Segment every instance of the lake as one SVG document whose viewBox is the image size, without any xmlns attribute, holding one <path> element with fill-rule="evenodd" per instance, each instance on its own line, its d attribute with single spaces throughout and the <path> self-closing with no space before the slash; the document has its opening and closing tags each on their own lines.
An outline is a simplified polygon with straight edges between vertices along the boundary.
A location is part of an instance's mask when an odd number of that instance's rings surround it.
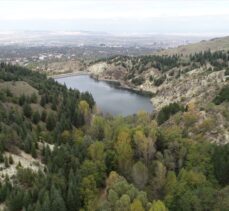
<svg viewBox="0 0 229 211">
<path fill-rule="evenodd" d="M 118 88 L 106 82 L 93 79 L 88 75 L 77 75 L 79 76 L 74 76 L 59 78 L 55 80 L 62 84 L 66 84 L 67 87 L 77 89 L 82 92 L 88 91 L 92 94 L 97 106 L 101 112 L 105 113 L 109 113 L 113 115 L 121 115 L 125 116 L 133 114 L 143 110 L 147 112 L 152 112 L 153 108 L 151 101 L 150 103 L 150 98 L 133 92 L 128 90 Z"/>
</svg>

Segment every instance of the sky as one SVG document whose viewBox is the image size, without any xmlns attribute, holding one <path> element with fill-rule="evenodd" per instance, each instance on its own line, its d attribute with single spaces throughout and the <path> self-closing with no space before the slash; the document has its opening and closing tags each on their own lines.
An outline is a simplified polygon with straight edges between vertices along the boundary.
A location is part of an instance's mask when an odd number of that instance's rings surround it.
<svg viewBox="0 0 229 211">
<path fill-rule="evenodd" d="M 188 34 L 193 35 L 197 34 L 210 35 L 229 35 L 229 29 L 228 25 L 229 21 L 229 0 L 0 0 L 0 31 L 19 30 L 24 30 L 31 31 L 36 30 L 47 31 L 83 31 L 132 34 Z"/>
</svg>

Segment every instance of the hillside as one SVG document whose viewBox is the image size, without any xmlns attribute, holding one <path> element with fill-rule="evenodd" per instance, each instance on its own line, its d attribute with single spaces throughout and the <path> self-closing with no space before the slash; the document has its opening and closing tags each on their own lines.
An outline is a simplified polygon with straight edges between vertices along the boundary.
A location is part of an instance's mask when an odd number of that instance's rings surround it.
<svg viewBox="0 0 229 211">
<path fill-rule="evenodd" d="M 171 103 L 152 115 L 142 112 L 125 118 L 121 117 L 102 116 L 95 113 L 95 103 L 90 93 L 81 93 L 76 90 L 68 89 L 43 75 L 21 67 L 8 65 L 1 63 L 0 69 L 0 209 L 12 211 L 24 210 L 47 211 L 87 210 L 94 211 L 99 210 L 124 211 L 184 210 L 188 211 L 197 210 L 211 210 L 216 211 L 229 209 L 228 177 L 229 169 L 229 146 L 223 137 L 224 127 L 228 128 L 228 118 L 229 88 L 226 84 L 215 95 L 211 96 L 211 104 L 206 107 L 201 107 L 197 104 L 190 102 L 186 107 L 179 103 Z M 209 143 L 213 136 L 218 140 L 218 144 Z"/>
<path fill-rule="evenodd" d="M 229 37 L 227 36 L 228 37 L 219 38 L 215 38 L 208 41 L 208 40 L 206 41 L 204 40 L 198 43 L 186 45 L 184 46 L 180 46 L 177 48 L 173 48 L 160 51 L 157 53 L 155 54 L 164 55 L 176 55 L 174 54 L 182 55 L 180 54 L 187 55 L 197 53 L 210 50 L 210 51 L 214 51 L 229 50 Z"/>
<path fill-rule="evenodd" d="M 217 93 L 225 86 L 229 84 L 229 51 L 208 51 L 187 55 L 153 55 L 136 57 L 118 56 L 104 60 L 100 60 L 93 63 L 87 68 L 94 78 L 101 80 L 113 81 L 111 80 L 119 81 L 123 87 L 128 87 L 131 89 L 150 92 L 153 96 L 151 100 L 155 111 L 159 111 L 162 108 L 172 103 L 180 103 L 185 106 L 192 102 L 199 108 L 204 108 L 206 111 L 208 107 L 212 107 L 211 103 Z M 214 108 L 212 112 L 208 112 L 203 116 L 215 119 L 216 118 L 218 123 L 216 130 L 222 131 L 219 136 L 211 136 L 212 141 L 225 143 L 229 142 L 229 138 L 227 120 L 223 113 Z M 213 43 L 225 43 L 228 38 L 211 40 L 209 47 L 213 46 Z M 227 112 L 227 104 L 222 109 Z M 227 48 L 226 44 L 224 47 Z M 208 45 L 206 41 L 206 46 Z M 201 43 L 197 45 L 202 45 Z"/>
<path fill-rule="evenodd" d="M 175 56 L 158 56 L 158 55 L 135 57 L 127 57 L 119 56 L 104 60 L 97 61 L 88 67 L 88 71 L 96 78 L 104 80 L 119 80 L 123 86 L 127 86 L 141 90 L 153 92 L 154 96 L 152 100 L 154 104 L 154 108 L 157 110 L 173 101 L 182 101 L 187 104 L 191 100 L 200 101 L 201 95 L 213 96 L 223 86 L 228 83 L 229 68 L 228 64 L 229 52 L 223 51 L 212 52 L 208 51 L 206 52 L 187 56 L 189 57 Z M 206 86 L 210 87 L 212 89 L 206 90 Z"/>
</svg>

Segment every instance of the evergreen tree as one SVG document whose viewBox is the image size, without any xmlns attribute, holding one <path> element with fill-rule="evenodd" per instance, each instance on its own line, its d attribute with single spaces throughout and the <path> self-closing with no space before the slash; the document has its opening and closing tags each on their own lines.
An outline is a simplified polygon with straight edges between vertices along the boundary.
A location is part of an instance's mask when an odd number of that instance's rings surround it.
<svg viewBox="0 0 229 211">
<path fill-rule="evenodd" d="M 41 119 L 44 123 L 46 120 L 47 114 L 46 110 L 43 110 L 41 115 Z"/>
<path fill-rule="evenodd" d="M 37 93 L 33 93 L 30 98 L 30 102 L 33 103 L 37 103 L 38 98 L 36 94 Z"/>
<path fill-rule="evenodd" d="M 40 113 L 37 111 L 33 113 L 32 119 L 34 124 L 37 124 L 40 120 Z"/>
<path fill-rule="evenodd" d="M 30 118 L 32 114 L 32 110 L 31 106 L 27 103 L 25 104 L 24 104 L 23 108 L 23 112 L 26 117 L 29 118 Z"/>
<path fill-rule="evenodd" d="M 59 190 L 58 189 L 54 189 L 51 193 L 53 194 L 52 197 L 52 201 L 51 206 L 53 211 L 66 211 L 66 208 L 65 203 L 63 199 Z"/>
<path fill-rule="evenodd" d="M 47 191 L 44 196 L 42 207 L 42 211 L 50 211 L 51 209 L 51 205 L 49 195 Z"/>
<path fill-rule="evenodd" d="M 18 102 L 20 106 L 23 106 L 26 101 L 26 98 L 24 94 L 23 94 L 19 97 L 19 101 Z"/>
<path fill-rule="evenodd" d="M 53 113 L 49 113 L 48 117 L 46 121 L 46 126 L 49 131 L 53 130 L 55 128 L 56 124 L 56 118 L 54 114 Z"/>
<path fill-rule="evenodd" d="M 36 158 L 37 157 L 36 146 L 35 148 L 35 143 L 33 143 L 31 149 L 31 153 L 33 158 Z"/>
</svg>

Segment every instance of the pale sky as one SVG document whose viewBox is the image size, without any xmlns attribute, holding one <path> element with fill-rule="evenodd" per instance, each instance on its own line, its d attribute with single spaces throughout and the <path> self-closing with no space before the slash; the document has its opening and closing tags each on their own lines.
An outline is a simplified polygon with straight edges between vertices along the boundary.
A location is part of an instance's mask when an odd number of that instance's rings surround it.
<svg viewBox="0 0 229 211">
<path fill-rule="evenodd" d="M 0 31 L 9 30 L 33 30 L 86 31 L 95 31 L 117 33 L 165 33 L 210 34 L 229 34 L 229 0 L 74 0 L 0 0 Z"/>
</svg>

